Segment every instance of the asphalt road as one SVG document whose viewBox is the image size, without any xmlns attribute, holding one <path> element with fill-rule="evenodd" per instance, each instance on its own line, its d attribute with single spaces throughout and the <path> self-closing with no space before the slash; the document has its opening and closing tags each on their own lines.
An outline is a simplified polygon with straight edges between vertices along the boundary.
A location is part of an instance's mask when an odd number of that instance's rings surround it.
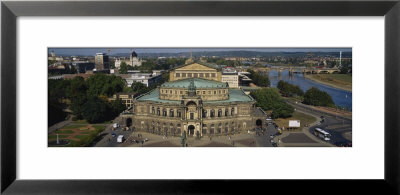
<svg viewBox="0 0 400 195">
<path fill-rule="evenodd" d="M 329 113 L 325 113 L 308 107 L 307 106 L 302 104 L 298 104 L 291 102 L 287 101 L 288 103 L 298 110 L 317 116 L 324 116 L 325 120 L 318 125 L 310 127 L 310 133 L 314 134 L 314 129 L 318 127 L 325 130 L 326 131 L 331 134 L 331 140 L 328 142 L 334 144 L 338 142 L 351 143 L 353 142 L 343 137 L 343 134 L 347 132 L 352 132 L 352 120 L 339 116 L 334 115 Z"/>
<path fill-rule="evenodd" d="M 271 134 L 275 135 L 278 132 L 276 128 L 271 124 L 266 126 L 266 132 L 265 130 L 264 135 L 255 135 L 255 137 L 254 137 L 256 141 L 258 146 L 263 147 L 273 147 L 271 142 L 269 141 L 271 140 L 270 136 Z"/>
</svg>

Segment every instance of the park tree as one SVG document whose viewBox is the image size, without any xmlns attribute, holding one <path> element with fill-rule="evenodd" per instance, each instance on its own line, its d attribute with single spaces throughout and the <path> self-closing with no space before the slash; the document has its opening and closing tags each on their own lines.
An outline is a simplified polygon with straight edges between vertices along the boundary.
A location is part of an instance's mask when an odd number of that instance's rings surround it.
<svg viewBox="0 0 400 195">
<path fill-rule="evenodd" d="M 90 123 L 96 123 L 103 122 L 108 119 L 110 115 L 109 110 L 110 112 L 110 106 L 104 101 L 100 98 L 96 96 L 91 96 L 93 97 L 89 97 L 87 102 L 83 105 L 83 117 Z"/>
<path fill-rule="evenodd" d="M 304 95 L 304 93 L 299 86 L 290 84 L 289 83 L 282 80 L 280 80 L 277 85 L 277 87 L 280 91 L 281 95 L 285 97 L 302 96 Z"/>
<path fill-rule="evenodd" d="M 139 82 L 135 82 L 133 83 L 132 83 L 131 87 L 133 92 L 135 93 L 135 97 L 136 97 L 149 91 L 150 89 L 143 84 Z"/>
<path fill-rule="evenodd" d="M 258 86 L 262 87 L 266 87 L 270 86 L 270 81 L 268 77 L 269 76 L 263 75 L 250 69 L 247 71 L 251 74 L 249 76 L 252 80 L 252 82 Z"/>
<path fill-rule="evenodd" d="M 64 121 L 67 116 L 67 114 L 64 110 L 66 106 L 66 105 L 52 98 L 49 98 L 48 101 L 48 125 L 49 127 L 54 124 L 59 122 Z"/>
<path fill-rule="evenodd" d="M 122 100 L 118 98 L 116 100 L 112 101 L 111 102 L 111 107 L 113 116 L 111 117 L 113 118 L 119 115 L 122 111 L 126 110 L 126 108 L 125 104 L 123 104 Z"/>
<path fill-rule="evenodd" d="M 122 61 L 120 65 L 119 72 L 121 74 L 127 74 L 128 68 L 128 66 L 125 61 Z"/>
<path fill-rule="evenodd" d="M 67 93 L 68 97 L 72 98 L 72 97 L 86 94 L 87 87 L 85 81 L 83 77 L 77 76 L 70 80 L 70 84 L 68 88 L 66 88 Z"/>
<path fill-rule="evenodd" d="M 125 80 L 118 76 L 114 75 L 110 76 L 103 74 L 95 74 L 95 75 L 88 78 L 86 82 L 88 88 L 87 92 L 87 96 L 100 96 L 98 95 L 112 96 L 112 95 L 122 91 L 126 85 Z"/>
<path fill-rule="evenodd" d="M 278 89 L 274 88 L 263 88 L 258 90 L 250 92 L 250 95 L 257 101 L 256 105 L 264 110 L 272 110 L 273 112 L 272 117 L 275 118 L 281 118 L 279 117 L 285 118 L 290 117 L 294 111 L 294 108 L 286 103 L 280 95 Z"/>
<path fill-rule="evenodd" d="M 303 103 L 306 104 L 310 105 L 319 106 L 334 107 L 335 105 L 331 96 L 326 92 L 322 91 L 315 87 L 313 87 L 308 90 L 305 92 Z"/>
<path fill-rule="evenodd" d="M 65 104 L 63 100 L 67 98 L 67 93 L 65 89 L 69 87 L 70 83 L 69 80 L 57 80 L 49 79 L 48 82 L 48 126 L 50 126 L 58 122 L 65 120 L 67 113 L 63 110 L 65 109 L 67 105 Z"/>
</svg>

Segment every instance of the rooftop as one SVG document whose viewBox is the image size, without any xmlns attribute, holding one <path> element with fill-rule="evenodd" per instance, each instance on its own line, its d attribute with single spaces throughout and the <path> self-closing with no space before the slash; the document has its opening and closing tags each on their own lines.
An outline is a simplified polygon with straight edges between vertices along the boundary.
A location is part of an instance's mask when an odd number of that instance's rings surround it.
<svg viewBox="0 0 400 195">
<path fill-rule="evenodd" d="M 193 62 L 181 65 L 174 68 L 173 69 L 173 70 L 184 67 L 185 66 L 186 66 L 197 63 L 198 64 L 206 66 L 210 68 L 217 69 L 217 70 L 221 70 L 220 66 L 216 65 L 217 64 L 212 64 L 204 62 L 198 60 L 194 60 Z"/>
<path fill-rule="evenodd" d="M 228 86 L 228 84 L 226 83 L 215 81 L 199 78 L 186 78 L 188 79 L 184 79 L 175 81 L 167 82 L 161 85 L 161 87 L 180 88 L 188 88 L 190 84 L 190 81 L 194 80 L 194 84 L 196 88 L 227 88 Z"/>
<path fill-rule="evenodd" d="M 229 99 L 225 100 L 207 101 L 203 101 L 204 104 L 217 104 L 222 103 L 241 102 L 250 102 L 254 101 L 254 99 L 247 95 L 240 89 L 229 89 Z M 159 99 L 159 88 L 158 88 L 136 98 L 136 100 L 141 101 L 152 101 L 154 102 L 165 103 L 179 104 L 182 102 L 179 100 L 163 100 Z"/>
</svg>

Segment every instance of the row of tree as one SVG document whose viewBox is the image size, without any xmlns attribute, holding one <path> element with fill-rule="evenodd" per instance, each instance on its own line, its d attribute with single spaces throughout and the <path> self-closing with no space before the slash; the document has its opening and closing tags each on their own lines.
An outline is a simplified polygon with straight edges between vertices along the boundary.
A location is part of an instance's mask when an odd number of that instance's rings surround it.
<svg viewBox="0 0 400 195">
<path fill-rule="evenodd" d="M 290 84 L 289 83 L 282 80 L 280 80 L 277 85 L 277 87 L 280 91 L 281 95 L 285 97 L 302 96 L 304 95 L 304 93 L 299 86 Z"/>
<path fill-rule="evenodd" d="M 271 117 L 274 118 L 286 118 L 291 116 L 294 111 L 294 109 L 291 105 L 287 104 L 281 96 L 277 88 L 263 88 L 262 89 L 256 90 L 251 92 L 250 95 L 257 101 L 256 105 L 264 110 L 272 110 Z"/>
<path fill-rule="evenodd" d="M 263 75 L 250 69 L 247 71 L 251 74 L 249 76 L 252 80 L 252 82 L 258 86 L 262 87 L 266 87 L 270 86 L 270 81 L 267 75 Z"/>
<path fill-rule="evenodd" d="M 287 82 L 280 80 L 278 83 L 277 87 L 282 95 L 282 96 L 287 97 L 294 97 L 292 96 L 300 97 L 303 99 L 303 103 L 309 105 L 320 106 L 331 107 L 335 107 L 334 101 L 333 100 L 331 96 L 326 92 L 322 91 L 315 87 L 313 87 L 309 89 L 304 93 L 299 86 L 290 84 Z"/>
<path fill-rule="evenodd" d="M 306 92 L 303 99 L 303 103 L 306 104 L 316 106 L 335 107 L 335 105 L 332 98 L 327 92 L 319 90 L 318 88 L 314 87 L 313 87 L 306 91 Z"/>
<path fill-rule="evenodd" d="M 69 102 L 69 107 L 76 119 L 85 119 L 91 123 L 96 123 L 106 121 L 114 118 L 125 109 L 125 105 L 119 99 L 110 103 L 107 97 L 111 96 L 114 94 L 122 91 L 125 85 L 125 81 L 121 77 L 104 75 L 105 74 L 97 74 L 92 76 L 85 81 L 82 77 L 76 77 L 70 80 L 55 80 L 49 79 L 48 83 L 49 83 L 48 93 L 49 97 L 49 121 L 48 125 L 50 126 L 55 123 L 64 120 L 66 115 L 64 110 L 67 106 L 66 102 Z"/>
</svg>

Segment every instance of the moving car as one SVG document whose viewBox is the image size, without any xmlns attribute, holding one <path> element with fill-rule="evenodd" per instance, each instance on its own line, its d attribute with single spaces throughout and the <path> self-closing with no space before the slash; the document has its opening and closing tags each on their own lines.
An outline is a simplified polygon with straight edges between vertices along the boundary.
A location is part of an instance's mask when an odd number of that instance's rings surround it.
<svg viewBox="0 0 400 195">
<path fill-rule="evenodd" d="M 270 134 L 270 138 L 273 139 L 275 136 L 272 134 Z"/>
<path fill-rule="evenodd" d="M 125 139 L 124 140 L 124 135 L 119 135 L 117 139 L 117 143 L 122 143 Z"/>
</svg>

